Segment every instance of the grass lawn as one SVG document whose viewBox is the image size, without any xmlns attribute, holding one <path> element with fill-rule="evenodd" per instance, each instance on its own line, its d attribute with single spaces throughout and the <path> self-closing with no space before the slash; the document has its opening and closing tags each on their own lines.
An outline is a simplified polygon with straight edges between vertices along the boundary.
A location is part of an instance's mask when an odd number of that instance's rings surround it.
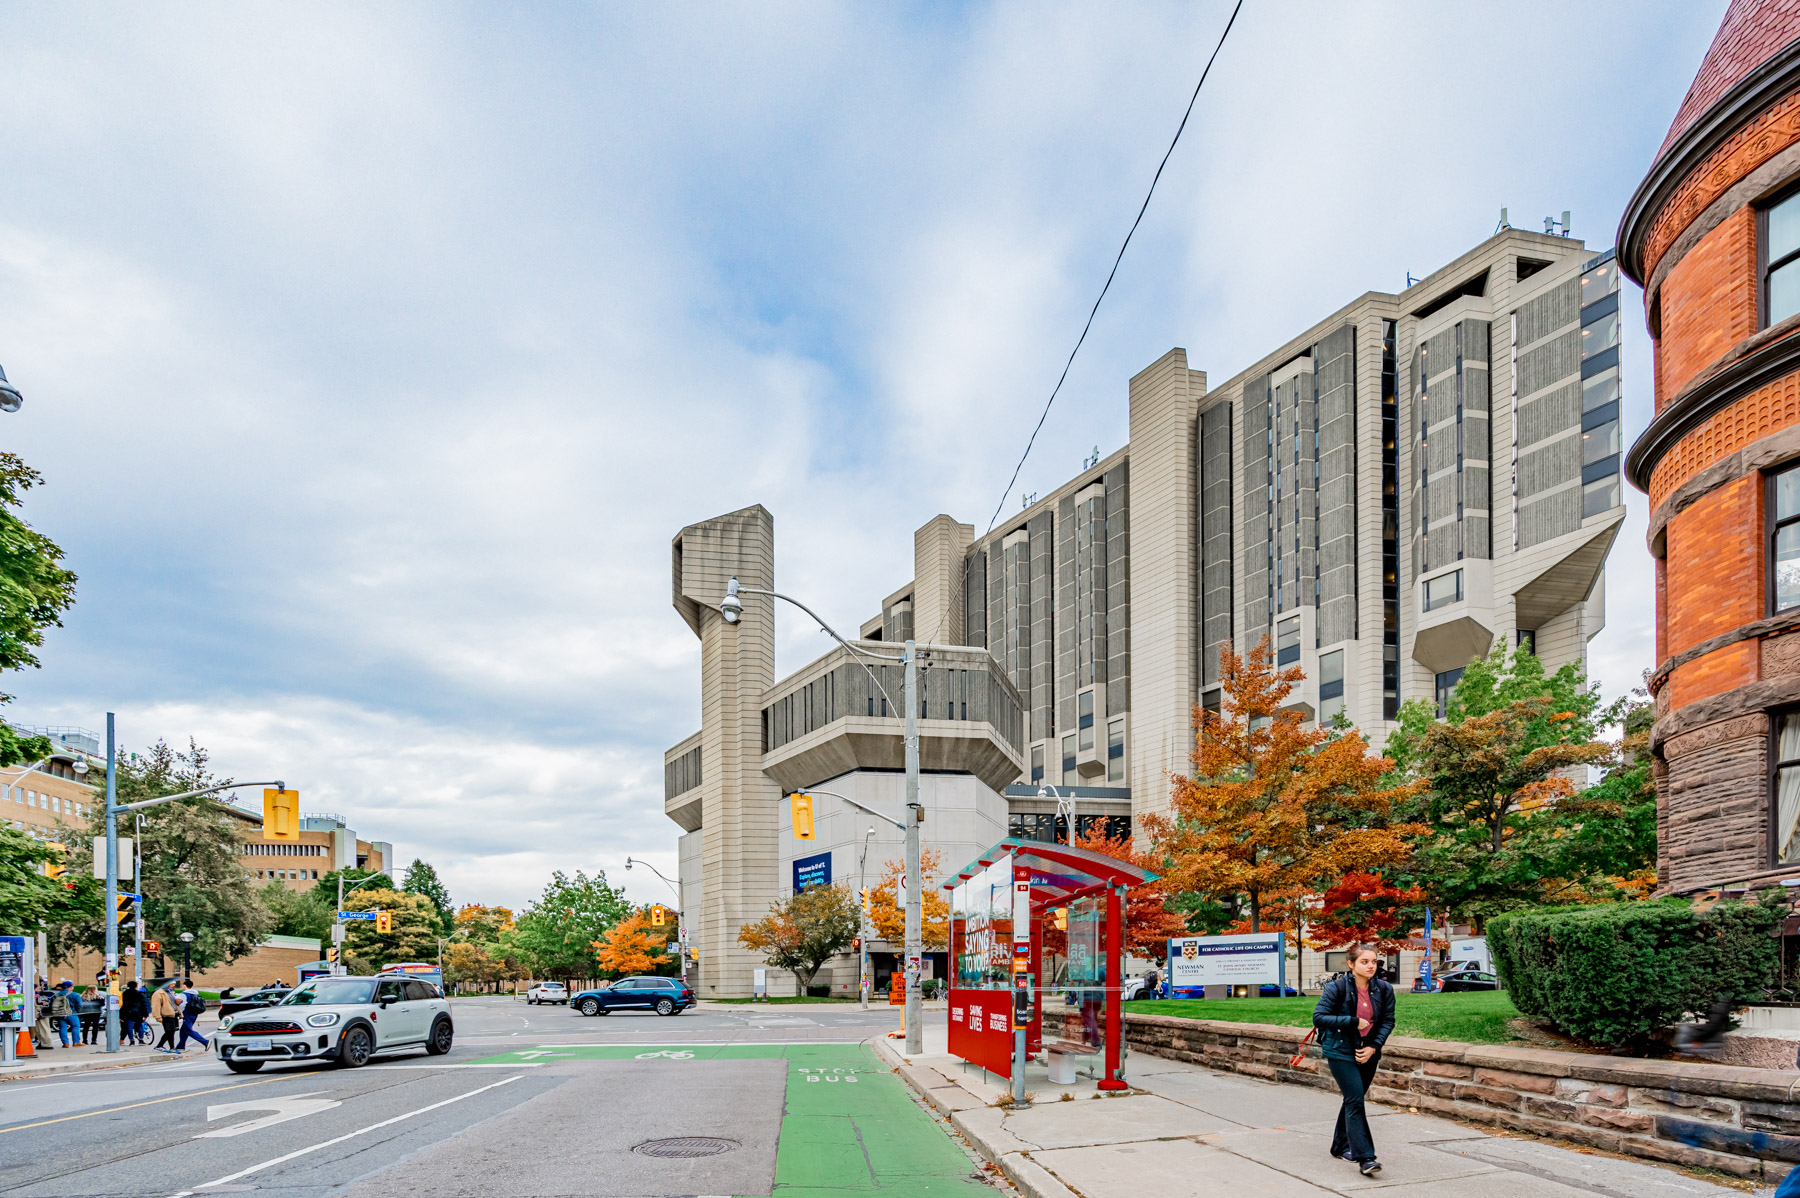
<svg viewBox="0 0 1800 1198">
<path fill-rule="evenodd" d="M 845 1003 L 858 1001 L 852 996 L 811 997 L 802 997 L 788 996 L 762 999 L 742 998 L 743 997 L 709 999 L 705 1001 L 733 1004 L 763 1004 L 778 1005 L 820 1003 Z"/>
<path fill-rule="evenodd" d="M 1503 992 L 1436 994 L 1414 994 L 1398 991 L 1394 1035 L 1483 1044 L 1502 1044 L 1521 1039 L 1510 1032 L 1507 1022 L 1521 1015 Z M 1146 1000 L 1125 1003 L 1126 1011 L 1185 1018 L 1309 1027 L 1317 997 L 1274 997 L 1213 1000 Z"/>
</svg>

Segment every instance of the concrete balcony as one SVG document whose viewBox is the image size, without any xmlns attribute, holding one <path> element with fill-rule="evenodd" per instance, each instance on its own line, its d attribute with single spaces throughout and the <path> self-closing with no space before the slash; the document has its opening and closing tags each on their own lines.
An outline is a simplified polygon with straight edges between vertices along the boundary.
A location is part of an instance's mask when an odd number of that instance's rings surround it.
<svg viewBox="0 0 1800 1198">
<path fill-rule="evenodd" d="M 786 790 L 801 788 L 856 770 L 897 771 L 904 769 L 904 720 L 895 705 L 904 701 L 904 671 L 900 664 L 863 657 L 839 647 L 783 680 L 765 694 L 763 705 L 763 770 Z M 986 649 L 966 646 L 919 646 L 920 756 L 922 771 L 972 774 L 996 792 L 1017 779 L 1024 770 L 1023 709 L 1018 693 Z M 870 654 L 892 654 L 897 647 L 888 642 L 856 642 Z"/>
</svg>

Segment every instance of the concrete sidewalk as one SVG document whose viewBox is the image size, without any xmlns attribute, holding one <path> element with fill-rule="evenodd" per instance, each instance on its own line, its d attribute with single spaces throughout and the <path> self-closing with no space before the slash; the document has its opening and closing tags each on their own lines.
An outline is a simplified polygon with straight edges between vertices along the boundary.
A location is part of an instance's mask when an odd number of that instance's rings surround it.
<svg viewBox="0 0 1800 1198">
<path fill-rule="evenodd" d="M 1010 1093 L 1003 1080 L 947 1054 L 945 1028 L 928 1028 L 923 1054 L 908 1059 L 897 1041 L 875 1042 L 905 1080 L 1029 1198 L 1135 1198 L 1144 1193 L 1192 1193 L 1202 1181 L 1210 1191 L 1282 1198 L 1307 1198 L 1375 1191 L 1398 1198 L 1595 1198 L 1706 1198 L 1746 1192 L 1652 1165 L 1584 1153 L 1529 1139 L 1498 1137 L 1454 1122 L 1371 1103 L 1368 1110 L 1383 1173 L 1364 1179 L 1353 1164 L 1328 1155 L 1339 1099 L 1309 1088 L 1265 1082 L 1137 1053 L 1125 1061 L 1131 1092 L 1100 1097 L 1090 1077 L 1073 1086 L 1052 1086 L 1041 1064 L 1026 1073 L 1034 1107 L 1016 1113 L 998 1106 Z"/>
<path fill-rule="evenodd" d="M 102 1046 L 77 1045 L 46 1050 L 39 1048 L 35 1055 L 8 1065 L 0 1065 L 0 1082 L 73 1073 L 192 1059 L 209 1050 L 190 1042 L 186 1053 L 180 1056 L 157 1052 L 147 1046 L 134 1046 L 122 1043 L 119 1053 L 108 1054 Z M 217 1025 L 217 1018 L 209 1011 L 196 1023 L 196 1030 L 210 1040 Z M 161 1033 L 160 1024 L 155 1030 L 158 1037 Z"/>
</svg>

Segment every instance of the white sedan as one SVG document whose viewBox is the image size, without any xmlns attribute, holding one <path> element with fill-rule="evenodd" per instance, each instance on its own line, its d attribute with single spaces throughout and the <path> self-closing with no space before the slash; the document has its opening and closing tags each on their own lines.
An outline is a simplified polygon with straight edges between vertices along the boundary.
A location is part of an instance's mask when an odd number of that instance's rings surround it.
<svg viewBox="0 0 1800 1198">
<path fill-rule="evenodd" d="M 563 984 L 551 981 L 538 982 L 529 988 L 527 994 L 528 1004 L 560 1003 L 566 1005 L 569 1000 L 568 992 Z"/>
</svg>

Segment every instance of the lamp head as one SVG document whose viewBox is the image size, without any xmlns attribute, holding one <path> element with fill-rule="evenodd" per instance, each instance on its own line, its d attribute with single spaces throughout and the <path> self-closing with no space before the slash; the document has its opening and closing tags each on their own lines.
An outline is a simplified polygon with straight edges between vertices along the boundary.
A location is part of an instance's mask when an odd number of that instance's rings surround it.
<svg viewBox="0 0 1800 1198">
<path fill-rule="evenodd" d="M 89 766 L 84 758 L 78 757 L 74 760 L 72 767 L 74 772 L 78 778 L 86 775 L 89 771 Z"/>
<path fill-rule="evenodd" d="M 12 413 L 18 411 L 22 406 L 22 396 L 18 389 L 7 381 L 3 368 L 0 368 L 0 412 Z"/>
<path fill-rule="evenodd" d="M 628 872 L 632 867 L 633 863 L 632 859 L 628 857 L 624 867 Z"/>
<path fill-rule="evenodd" d="M 738 579 L 734 576 L 729 580 L 726 595 L 720 604 L 720 613 L 727 624 L 737 624 L 741 618 L 743 607 L 741 600 L 738 596 L 739 586 Z"/>
<path fill-rule="evenodd" d="M 190 932 L 184 932 L 179 934 L 179 939 L 185 943 L 191 943 L 194 939 L 194 935 Z"/>
</svg>

